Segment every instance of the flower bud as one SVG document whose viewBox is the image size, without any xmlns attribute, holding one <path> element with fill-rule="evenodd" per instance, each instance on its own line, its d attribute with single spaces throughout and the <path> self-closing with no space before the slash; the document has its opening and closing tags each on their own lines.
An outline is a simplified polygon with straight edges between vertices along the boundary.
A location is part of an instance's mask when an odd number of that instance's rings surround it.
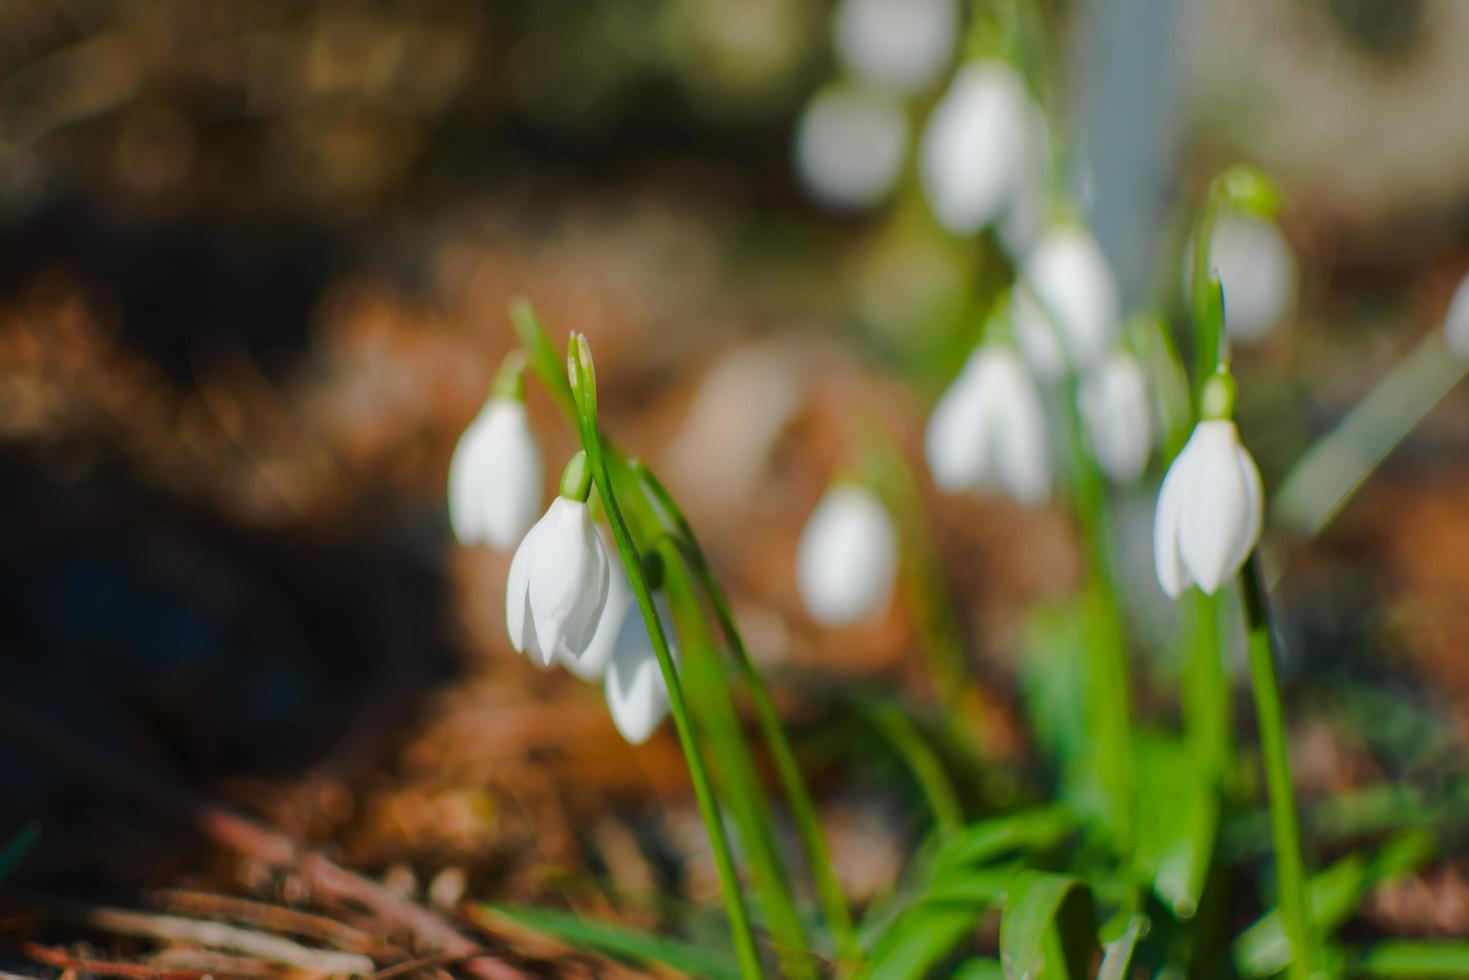
<svg viewBox="0 0 1469 980">
<path fill-rule="evenodd" d="M 608 597 L 610 572 L 607 551 L 594 527 L 586 500 L 558 495 L 545 514 L 524 537 L 511 562 L 506 593 L 506 621 L 512 644 L 517 651 L 530 654 L 546 667 L 556 660 L 580 657 L 589 648 Z M 577 465 L 574 457 L 568 473 Z"/>
<path fill-rule="evenodd" d="M 968 235 L 999 219 L 1013 203 L 1026 175 L 1032 132 L 1032 113 L 1022 80 L 1007 63 L 980 59 L 963 66 L 928 119 L 920 144 L 919 171 L 924 191 L 938 224 L 953 234 Z"/>
<path fill-rule="evenodd" d="M 655 652 L 640 608 L 633 603 L 623 616 L 606 674 L 605 691 L 610 715 L 620 734 L 632 745 L 642 745 L 667 715 L 670 707 L 667 685 Z M 654 593 L 654 605 L 669 645 L 669 652 L 677 663 L 678 655 L 670 625 L 671 617 L 663 593 Z"/>
<path fill-rule="evenodd" d="M 846 625 L 883 611 L 890 600 L 897 568 L 897 533 L 885 507 L 871 491 L 856 485 L 842 483 L 830 489 L 809 518 L 800 538 L 797 557 L 797 582 L 802 599 L 815 620 L 829 626 Z"/>
<path fill-rule="evenodd" d="M 817 94 L 805 108 L 797 124 L 794 149 L 796 173 L 806 190 L 818 203 L 837 211 L 860 211 L 877 205 L 889 194 L 897 180 L 907 151 L 908 123 L 901 105 L 889 96 L 848 84 L 830 86 Z"/>
<path fill-rule="evenodd" d="M 1136 360 L 1128 353 L 1114 352 L 1100 368 L 1082 381 L 1078 391 L 1078 403 L 1088 445 L 1101 468 L 1112 480 L 1120 484 L 1133 484 L 1141 476 L 1153 445 L 1153 416 L 1145 377 Z"/>
<path fill-rule="evenodd" d="M 1014 314 L 1018 340 L 1028 362 L 1040 377 L 1058 379 L 1068 367 L 1084 374 L 1099 362 L 1116 332 L 1120 315 L 1118 290 L 1107 260 L 1090 232 L 1079 228 L 1065 228 L 1047 233 L 1023 261 L 1021 279 L 1015 291 Z"/>
<path fill-rule="evenodd" d="M 1002 488 L 1020 503 L 1031 505 L 1042 503 L 1050 493 L 1051 463 L 1043 404 L 1039 392 L 1019 358 L 1009 348 L 987 343 L 975 349 L 958 377 L 935 406 L 926 428 L 925 449 L 933 479 L 941 489 L 951 492 L 988 488 Z"/>
<path fill-rule="evenodd" d="M 834 15 L 833 28 L 836 53 L 845 66 L 868 85 L 897 94 L 907 94 L 923 90 L 933 83 L 948 66 L 958 32 L 959 14 L 955 0 L 842 0 Z"/>
<path fill-rule="evenodd" d="M 1289 243 L 1277 225 L 1267 218 L 1238 211 L 1226 211 L 1217 218 L 1211 236 L 1210 265 L 1217 270 L 1224 291 L 1227 329 L 1231 338 L 1247 342 L 1260 339 L 1285 322 L 1293 312 L 1298 288 L 1297 262 Z M 1191 244 L 1184 256 L 1183 285 L 1187 297 L 1193 273 L 1193 248 Z"/>
<path fill-rule="evenodd" d="M 534 521 L 540 508 L 544 487 L 541 454 L 528 422 L 524 401 L 515 397 L 492 396 L 462 435 L 453 453 L 449 473 L 449 516 L 452 532 L 463 545 L 483 543 L 498 549 L 508 549 L 517 543 Z"/>
<path fill-rule="evenodd" d="M 1175 599 L 1194 582 L 1208 595 L 1236 575 L 1257 542 L 1262 530 L 1264 502 L 1261 479 L 1254 460 L 1240 442 L 1235 422 L 1225 419 L 1207 419 L 1199 422 L 1185 447 L 1174 460 L 1162 484 L 1155 515 L 1154 554 L 1158 578 L 1165 592 Z"/>
</svg>

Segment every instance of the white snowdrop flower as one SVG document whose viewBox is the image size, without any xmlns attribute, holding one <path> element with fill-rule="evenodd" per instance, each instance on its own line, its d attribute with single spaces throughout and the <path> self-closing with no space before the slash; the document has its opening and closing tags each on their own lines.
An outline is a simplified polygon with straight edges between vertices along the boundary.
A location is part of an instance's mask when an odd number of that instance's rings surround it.
<svg viewBox="0 0 1469 980">
<path fill-rule="evenodd" d="M 579 657 L 590 645 L 607 599 L 610 573 L 607 551 L 591 520 L 587 500 L 591 485 L 590 469 L 583 452 L 575 454 L 563 474 L 560 494 L 527 534 L 514 555 L 509 571 L 506 596 L 506 621 L 513 648 L 548 666 L 557 660 Z"/>
<path fill-rule="evenodd" d="M 1044 408 L 1040 394 L 1017 354 L 1005 347 L 986 343 L 973 351 L 961 373 L 936 404 L 926 427 L 925 450 L 935 484 L 949 492 L 989 488 L 1001 488 L 1022 504 L 1035 505 L 1046 501 L 1051 486 L 1051 464 Z"/>
<path fill-rule="evenodd" d="M 948 66 L 958 33 L 959 12 L 955 0 L 843 0 L 835 13 L 833 24 L 834 41 L 838 57 L 848 69 L 871 86 L 898 94 L 917 92 L 930 86 Z"/>
<path fill-rule="evenodd" d="M 809 194 L 819 203 L 837 211 L 859 211 L 879 204 L 893 188 L 903 165 L 908 139 L 908 123 L 902 107 L 892 96 L 841 83 L 820 91 L 804 109 L 797 124 L 794 151 L 797 174 Z"/>
<path fill-rule="evenodd" d="M 919 170 L 922 186 L 936 220 L 946 230 L 957 235 L 969 235 L 1001 217 L 1011 205 L 1026 175 L 1030 154 L 1031 120 L 1029 102 L 1021 79 L 1010 65 L 997 60 L 971 61 L 960 70 L 927 121 L 919 148 Z"/>
<path fill-rule="evenodd" d="M 1298 270 L 1296 259 L 1288 241 L 1275 223 L 1261 216 L 1228 210 L 1217 217 L 1211 236 L 1210 261 L 1218 273 L 1225 297 L 1227 329 L 1232 340 L 1257 341 L 1286 321 L 1294 309 L 1297 294 Z M 1186 252 L 1183 278 L 1186 297 L 1192 278 L 1193 255 L 1191 246 Z"/>
<path fill-rule="evenodd" d="M 1051 180 L 1052 150 L 1049 123 L 1039 106 L 1028 100 L 1028 136 L 1026 146 L 1026 164 L 1011 201 L 996 226 L 997 237 L 1009 256 L 1018 263 L 1035 244 L 1045 226 Z"/>
<path fill-rule="evenodd" d="M 626 741 L 633 745 L 643 744 L 668 713 L 670 708 L 668 689 L 640 608 L 633 602 L 622 618 L 606 672 L 605 693 L 610 714 L 615 726 Z M 654 604 L 674 661 L 678 662 L 678 652 L 674 644 L 674 634 L 670 628 L 671 618 L 663 592 L 654 592 Z"/>
<path fill-rule="evenodd" d="M 1022 262 L 1022 276 L 1015 290 L 1014 313 L 1018 340 L 1028 362 L 1037 373 L 1049 379 L 1059 378 L 1069 365 L 1084 374 L 1099 362 L 1115 334 L 1120 316 L 1118 289 L 1104 254 L 1090 233 L 1080 228 L 1069 227 L 1047 233 Z"/>
<path fill-rule="evenodd" d="M 1153 445 L 1153 416 L 1145 376 L 1135 358 L 1123 351 L 1113 353 L 1099 369 L 1081 381 L 1078 392 L 1078 404 L 1088 444 L 1101 468 L 1111 479 L 1120 484 L 1133 484 L 1141 476 Z"/>
<path fill-rule="evenodd" d="M 1154 527 L 1154 556 L 1159 581 L 1167 595 L 1176 598 L 1194 582 L 1207 594 L 1214 594 L 1220 586 L 1234 577 L 1258 541 L 1262 528 L 1264 503 L 1261 479 L 1253 458 L 1242 445 L 1234 422 L 1226 418 L 1208 418 L 1199 422 L 1189 440 L 1170 467 L 1159 494 Z"/>
<path fill-rule="evenodd" d="M 1455 291 L 1444 319 L 1444 331 L 1446 345 L 1452 354 L 1462 360 L 1469 361 L 1469 276 L 1466 276 Z"/>
<path fill-rule="evenodd" d="M 797 557 L 797 582 L 802 599 L 814 619 L 827 626 L 845 625 L 884 611 L 890 599 L 897 570 L 898 545 L 896 529 L 884 505 L 869 489 L 843 482 L 830 488 L 806 523 L 799 541 Z"/>
<path fill-rule="evenodd" d="M 592 637 L 586 649 L 575 657 L 564 651 L 559 660 L 566 669 L 584 681 L 597 682 L 602 680 L 606 672 L 625 618 L 630 610 L 637 613 L 634 597 L 625 572 L 612 547 L 607 543 L 605 535 L 600 535 L 609 558 L 609 580 L 606 600 Z"/>
<path fill-rule="evenodd" d="M 491 396 L 461 437 L 452 455 L 449 472 L 449 520 L 456 539 L 466 545 L 482 543 L 501 550 L 514 546 L 532 525 L 541 506 L 544 480 L 540 450 L 528 423 L 520 370 L 522 361 L 508 357 Z"/>
</svg>

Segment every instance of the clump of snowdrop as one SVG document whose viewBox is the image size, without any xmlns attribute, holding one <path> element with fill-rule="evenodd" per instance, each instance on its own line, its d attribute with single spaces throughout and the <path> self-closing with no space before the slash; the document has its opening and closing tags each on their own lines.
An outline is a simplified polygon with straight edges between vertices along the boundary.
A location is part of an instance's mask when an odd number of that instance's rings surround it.
<svg viewBox="0 0 1469 980">
<path fill-rule="evenodd" d="M 529 426 L 524 398 L 523 358 L 517 351 L 505 359 L 487 402 L 462 435 L 451 458 L 448 483 L 450 526 L 457 540 L 466 545 L 485 544 L 502 551 L 515 545 L 532 525 L 540 508 L 545 483 L 539 446 Z"/>
<path fill-rule="evenodd" d="M 1134 357 L 1123 351 L 1116 351 L 1096 370 L 1081 381 L 1078 391 L 1078 403 L 1087 443 L 1102 470 L 1115 482 L 1126 485 L 1135 483 L 1143 472 L 1153 445 L 1153 413 L 1144 372 Z"/>
<path fill-rule="evenodd" d="M 845 625 L 882 612 L 890 601 L 897 569 L 898 536 L 886 508 L 873 492 L 859 485 L 842 482 L 833 486 L 815 509 L 802 532 L 797 553 L 797 584 L 805 605 L 815 620 L 829 626 Z"/>
<path fill-rule="evenodd" d="M 1466 276 L 1457 287 L 1444 318 L 1444 335 L 1446 345 L 1452 354 L 1462 360 L 1469 361 L 1469 276 Z"/>
<path fill-rule="evenodd" d="M 641 609 L 633 603 L 621 619 L 613 644 L 606 671 L 605 694 L 610 715 L 620 734 L 632 745 L 640 745 L 653 733 L 670 711 L 667 683 L 653 647 Z M 644 560 L 645 576 L 653 593 L 653 603 L 669 645 L 669 653 L 676 663 L 679 657 L 671 627 L 672 618 L 661 584 L 661 561 L 657 553 L 649 553 Z"/>
<path fill-rule="evenodd" d="M 1297 262 L 1288 240 L 1274 222 L 1262 215 L 1232 210 L 1218 215 L 1210 235 L 1210 263 L 1216 269 L 1228 299 L 1227 328 L 1232 339 L 1247 341 L 1263 338 L 1287 320 L 1295 307 L 1298 279 Z M 1185 254 L 1184 281 L 1186 289 L 1192 278 L 1193 258 L 1191 247 Z"/>
<path fill-rule="evenodd" d="M 804 188 L 818 203 L 838 211 L 861 211 L 881 203 L 891 192 L 900 173 L 907 150 L 908 122 L 902 106 L 893 96 L 849 83 L 838 83 L 819 91 L 805 108 L 798 121 L 794 147 L 795 169 Z"/>
<path fill-rule="evenodd" d="M 1211 377 L 1204 392 L 1204 416 L 1166 474 L 1159 496 L 1154 523 L 1154 558 L 1160 584 L 1169 596 L 1176 598 L 1193 583 L 1210 596 L 1236 575 L 1260 538 L 1263 521 L 1264 500 L 1261 478 L 1253 458 L 1241 443 L 1236 425 L 1232 420 L 1233 382 L 1226 372 Z"/>
<path fill-rule="evenodd" d="M 1015 290 L 1014 314 L 1017 336 L 1022 350 L 1033 369 L 1047 379 L 1058 379 L 1069 368 L 1085 374 L 1099 363 L 1117 331 L 1120 314 L 1118 288 L 1107 260 L 1092 235 L 1083 228 L 1066 226 L 1047 232 L 1022 262 L 1020 280 Z"/>
<path fill-rule="evenodd" d="M 1022 504 L 1033 505 L 1044 502 L 1049 495 L 1052 473 L 1044 408 L 1039 391 L 1016 353 L 1002 344 L 986 343 L 975 349 L 960 374 L 936 404 L 926 427 L 925 449 L 930 469 L 937 486 L 950 492 L 989 488 L 1002 489 Z"/>
<path fill-rule="evenodd" d="M 975 60 L 962 67 L 926 122 L 919 150 L 919 170 L 923 189 L 936 220 L 946 230 L 957 235 L 970 235 L 1005 215 L 1022 189 L 1033 156 L 1034 114 L 1020 76 L 1005 61 Z"/>
<path fill-rule="evenodd" d="M 529 654 L 543 666 L 581 656 L 590 646 L 607 600 L 610 572 L 607 551 L 591 520 L 587 502 L 591 487 L 591 473 L 584 451 L 574 454 L 563 474 L 558 497 L 525 536 L 511 561 L 506 594 L 506 621 L 512 644 L 518 652 Z"/>
<path fill-rule="evenodd" d="M 933 83 L 948 66 L 958 33 L 959 13 L 955 0 L 842 0 L 834 16 L 833 31 L 837 56 L 849 70 L 871 86 L 899 94 L 908 94 L 923 90 Z"/>
</svg>

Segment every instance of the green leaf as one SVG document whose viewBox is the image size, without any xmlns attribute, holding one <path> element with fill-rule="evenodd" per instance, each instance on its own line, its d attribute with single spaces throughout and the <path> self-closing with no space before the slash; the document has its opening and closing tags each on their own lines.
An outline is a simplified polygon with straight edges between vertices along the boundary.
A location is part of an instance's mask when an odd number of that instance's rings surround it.
<svg viewBox="0 0 1469 980">
<path fill-rule="evenodd" d="M 974 958 L 964 961 L 955 971 L 954 980 L 1003 980 L 1004 975 L 1002 966 L 999 961 L 991 959 Z"/>
<path fill-rule="evenodd" d="M 641 963 L 661 964 L 695 977 L 706 977 L 712 980 L 739 980 L 741 973 L 729 953 L 656 935 L 628 926 L 594 921 L 571 914 L 551 910 L 494 906 L 481 907 L 526 927 L 582 948 Z"/>
<path fill-rule="evenodd" d="M 39 822 L 30 822 L 25 825 L 0 848 L 0 883 L 6 878 L 22 860 L 40 838 L 41 828 Z"/>
<path fill-rule="evenodd" d="M 1129 919 L 1122 935 L 1105 946 L 1103 959 L 1095 980 L 1124 980 L 1138 941 L 1148 932 L 1149 920 L 1144 915 L 1133 915 Z"/>
<path fill-rule="evenodd" d="M 872 980 L 914 980 L 923 976 L 967 935 L 976 928 L 980 913 L 976 911 L 946 909 L 913 912 L 899 920 L 888 933 L 874 953 L 868 977 Z"/>
<path fill-rule="evenodd" d="M 1352 915 L 1367 892 L 1379 882 L 1397 877 L 1419 866 L 1434 855 L 1433 837 L 1415 830 L 1399 836 L 1385 846 L 1370 861 L 1363 852 L 1354 853 L 1309 879 L 1308 890 L 1313 930 L 1317 936 L 1329 936 Z M 1238 936 L 1233 948 L 1235 962 L 1243 973 L 1255 976 L 1270 976 L 1284 969 L 1290 962 L 1292 952 L 1277 909 L 1273 909 Z"/>
<path fill-rule="evenodd" d="M 1350 976 L 1389 977 L 1398 980 L 1417 977 L 1469 977 L 1469 942 L 1414 942 L 1384 941 L 1361 948 L 1347 950 L 1346 969 Z"/>
<path fill-rule="evenodd" d="M 1064 975 L 1072 980 L 1084 979 L 1097 945 L 1095 913 L 1090 891 L 1081 880 L 1073 876 L 1028 870 L 1017 875 L 1013 882 L 1001 922 L 1000 935 L 1001 958 L 1007 980 L 1032 980 L 1040 976 L 1043 965 L 1064 968 Z M 1047 964 L 1048 944 L 1063 962 Z"/>
<path fill-rule="evenodd" d="M 981 865 L 1017 851 L 1045 850 L 1054 847 L 1075 830 L 1075 820 L 1066 808 L 1059 806 L 1044 806 L 971 823 L 962 828 L 943 844 L 935 859 L 936 869 L 941 871 L 964 865 Z"/>
<path fill-rule="evenodd" d="M 1199 907 L 1214 849 L 1220 805 L 1209 768 L 1199 764 L 1186 742 L 1161 736 L 1140 736 L 1136 741 L 1139 758 L 1137 819 L 1139 831 L 1135 862 L 1142 875 L 1151 882 L 1154 893 L 1181 919 L 1191 918 Z"/>
</svg>

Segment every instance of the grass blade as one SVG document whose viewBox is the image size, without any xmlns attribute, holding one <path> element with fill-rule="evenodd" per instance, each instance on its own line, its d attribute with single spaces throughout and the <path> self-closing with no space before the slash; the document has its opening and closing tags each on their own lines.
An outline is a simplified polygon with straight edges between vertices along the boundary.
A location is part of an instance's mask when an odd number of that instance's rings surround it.
<svg viewBox="0 0 1469 980">
<path fill-rule="evenodd" d="M 484 910 L 504 917 L 515 923 L 578 947 L 639 963 L 664 965 L 695 977 L 707 977 L 713 980 L 740 980 L 740 970 L 732 964 L 729 953 L 664 937 L 628 926 L 586 919 L 574 914 L 542 909 L 492 906 L 482 906 Z"/>
</svg>

